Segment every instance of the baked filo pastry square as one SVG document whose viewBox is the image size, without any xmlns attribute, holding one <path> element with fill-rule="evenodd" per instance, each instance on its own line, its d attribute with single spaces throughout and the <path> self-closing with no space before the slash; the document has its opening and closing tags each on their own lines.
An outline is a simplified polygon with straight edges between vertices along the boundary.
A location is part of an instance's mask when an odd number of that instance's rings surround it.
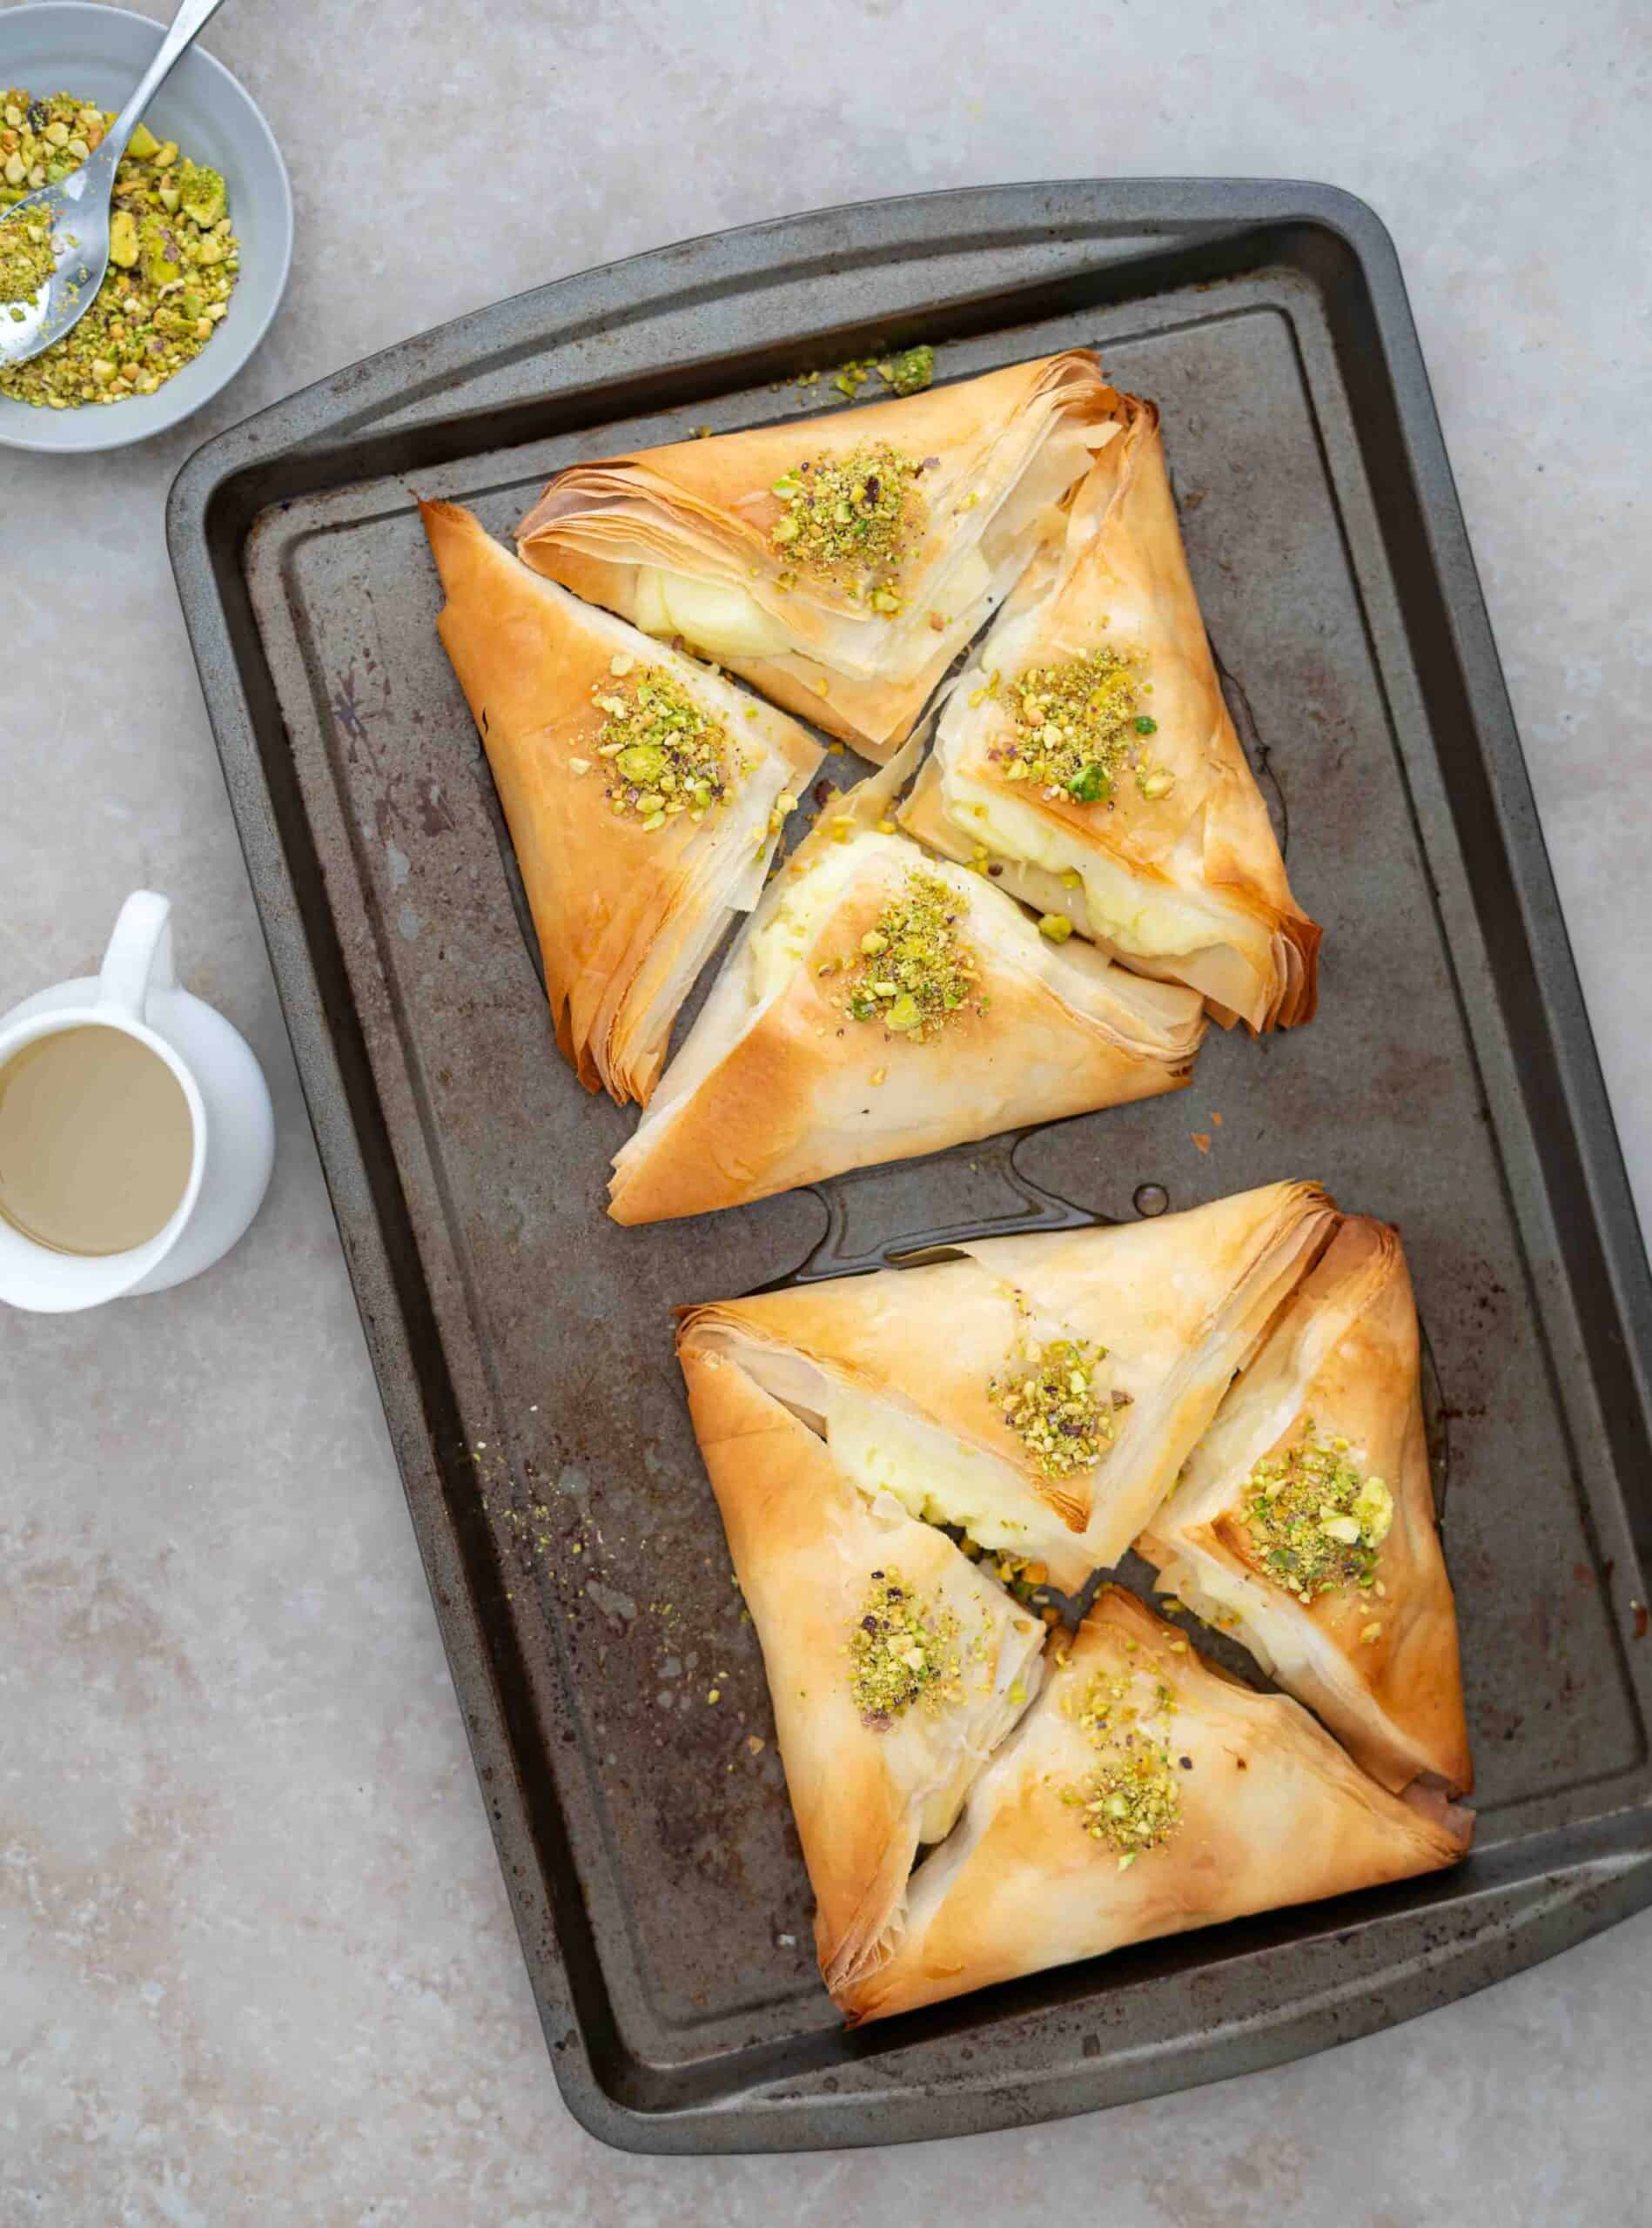
<svg viewBox="0 0 1652 2228">
<path fill-rule="evenodd" d="M 1257 1031 L 1306 1022 L 1314 1012 L 1320 931 L 1293 901 L 1269 818 L 1226 706 L 1183 548 L 1154 406 L 1132 397 L 1115 397 L 1118 437 L 1106 444 L 1072 500 L 1063 540 L 1044 546 L 945 704 L 932 757 L 903 816 L 922 840 L 964 860 L 980 855 L 1002 864 L 1002 883 L 1044 911 L 1062 913 L 1103 949 L 1143 973 L 1192 985 L 1224 1023 L 1240 1018 Z"/>
<path fill-rule="evenodd" d="M 1375 1220 L 1351 1217 L 1295 1295 L 1262 1349 L 1234 1383 L 1172 1493 L 1136 1544 L 1159 1572 L 1159 1586 L 1205 1619 L 1232 1631 L 1274 1679 L 1319 1715 L 1367 1771 L 1396 1791 L 1421 1774 L 1457 1795 L 1473 1787 L 1454 1599 L 1436 1529 L 1420 1393 L 1419 1330 L 1409 1278 L 1397 1232 Z"/>
<path fill-rule="evenodd" d="M 477 724 L 504 809 L 539 941 L 557 1044 L 587 1088 L 646 1103 L 661 1072 L 676 1011 L 732 919 L 756 903 L 785 819 L 821 761 L 822 748 L 789 717 L 527 569 L 462 507 L 428 500 L 420 507 L 447 597 L 438 628 Z"/>
<path fill-rule="evenodd" d="M 1022 1567 L 1031 1580 L 1076 1594 L 1098 1567 L 1115 1565 L 1167 1494 L 1236 1372 L 1250 1357 L 1335 1225 L 1334 1208 L 1317 1185 L 1284 1183 L 1173 1215 L 1120 1226 L 987 1239 L 961 1247 L 956 1260 L 809 1284 L 694 1310 L 687 1335 L 697 1351 L 717 1351 L 823 1439 L 834 1460 L 868 1494 L 885 1494 L 916 1517 L 957 1529 Z"/>
<path fill-rule="evenodd" d="M 926 853 L 886 816 L 907 753 L 831 808 L 773 882 L 726 959 L 717 980 L 632 1137 L 614 1158 L 609 1213 L 622 1224 L 650 1222 L 740 1205 L 849 1169 L 907 1158 L 1025 1125 L 1137 1100 L 1185 1085 L 1205 1024 L 1198 995 L 1132 975 L 1078 940 L 1056 941 L 987 878 Z"/>
<path fill-rule="evenodd" d="M 1222 1673 L 1130 1593 L 1106 1587 L 1070 1643 L 1058 1639 L 1040 1696 L 976 1779 L 954 1832 L 916 1873 L 885 1955 L 832 1992 L 852 2023 L 870 2020 L 1141 1941 L 1425 1874 L 1458 1861 L 1470 1843 L 1472 1817 L 1416 1787 L 1402 1800 L 1363 1773 L 1305 1710 L 1286 1696 L 1256 1693 Z"/>
<path fill-rule="evenodd" d="M 721 1509 L 740 1586 L 761 1643 L 789 1796 L 817 1904 L 816 1942 L 822 1969 L 834 1985 L 846 1984 L 882 1956 L 899 1924 L 911 1869 L 921 1844 L 940 1841 L 953 1825 L 970 1782 L 1036 1694 L 1042 1677 L 1044 1625 L 943 1533 L 914 1520 L 888 1495 L 866 1495 L 844 1474 L 823 1441 L 717 1347 L 697 1339 L 691 1317 L 680 1349 L 694 1422 Z"/>
<path fill-rule="evenodd" d="M 1060 527 L 1055 507 L 1085 470 L 1098 445 L 1116 437 L 1112 396 L 1091 353 L 1076 350 L 882 404 L 672 445 L 569 467 L 553 480 L 519 527 L 519 548 L 527 563 L 663 639 L 675 636 L 743 675 L 774 700 L 882 759 L 903 739 L 946 668 L 1008 593 L 1044 534 Z"/>
</svg>

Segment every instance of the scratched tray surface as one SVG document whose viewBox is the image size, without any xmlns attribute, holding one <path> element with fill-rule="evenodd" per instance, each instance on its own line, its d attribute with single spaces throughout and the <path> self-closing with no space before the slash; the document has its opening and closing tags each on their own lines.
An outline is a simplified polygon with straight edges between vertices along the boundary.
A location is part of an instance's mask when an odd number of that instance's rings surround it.
<svg viewBox="0 0 1652 2228">
<path fill-rule="evenodd" d="M 1531 964 L 1525 929 L 1549 901 L 1541 855 L 1523 836 L 1517 896 L 1502 838 L 1525 791 L 1516 756 L 1485 772 L 1507 708 L 1447 654 L 1483 622 L 1468 574 L 1445 602 L 1411 475 L 1427 468 L 1426 386 L 1399 407 L 1376 342 L 1412 344 L 1379 229 L 1333 195 L 1286 226 L 1263 198 L 1214 251 L 1167 205 L 1146 241 L 1109 214 L 1116 188 L 1049 192 L 1031 227 L 1024 189 L 880 206 L 866 217 L 891 256 L 856 269 L 841 216 L 769 228 L 731 277 L 715 241 L 554 288 L 468 322 L 473 359 L 455 390 L 420 343 L 379 361 L 374 394 L 319 389 L 202 453 L 173 499 L 174 553 L 409 1489 L 560 2077 L 588 2125 L 639 2148 L 737 2147 L 888 2139 L 1042 2116 L 1266 2062 L 1456 1995 L 1648 1899 L 1647 1658 L 1632 1638 L 1648 1512 L 1643 1413 L 1622 1356 L 1638 1357 L 1643 1269 L 1562 943 Z M 621 1231 L 602 1212 L 608 1164 L 634 1117 L 583 1092 L 556 1054 L 489 773 L 433 626 L 440 601 L 412 491 L 469 501 L 503 535 L 549 472 L 579 457 L 809 413 L 819 392 L 772 381 L 854 352 L 893 321 L 936 338 L 944 379 L 1075 345 L 1098 347 L 1116 380 L 1159 402 L 1193 571 L 1237 720 L 1283 836 L 1297 895 L 1326 930 L 1320 1017 L 1265 1042 L 1214 1034 L 1189 1091 L 682 1224 Z M 1459 1875 L 1125 1953 L 845 2037 L 815 1975 L 806 1887 L 760 1665 L 684 1410 L 670 1339 L 673 1305 L 868 1260 L 939 1233 L 1073 1216 L 1129 1219 L 1141 1185 L 1162 1185 L 1173 1207 L 1295 1174 L 1403 1227 L 1432 1357 L 1432 1420 L 1479 1779 L 1477 1853 Z M 1555 1086 L 1563 1054 L 1582 1143 Z M 618 290 L 606 318 L 577 288 Z"/>
</svg>

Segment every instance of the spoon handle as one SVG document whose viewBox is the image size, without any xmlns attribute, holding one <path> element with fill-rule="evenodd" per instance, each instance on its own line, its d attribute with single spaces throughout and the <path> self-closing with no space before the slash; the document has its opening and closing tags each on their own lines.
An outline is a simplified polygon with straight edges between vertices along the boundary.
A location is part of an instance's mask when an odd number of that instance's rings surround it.
<svg viewBox="0 0 1652 2228">
<path fill-rule="evenodd" d="M 108 160 L 117 164 L 147 105 L 185 50 L 222 3 L 222 0 L 181 0 L 177 14 L 150 65 L 109 131 L 98 152 L 112 150 Z"/>
</svg>

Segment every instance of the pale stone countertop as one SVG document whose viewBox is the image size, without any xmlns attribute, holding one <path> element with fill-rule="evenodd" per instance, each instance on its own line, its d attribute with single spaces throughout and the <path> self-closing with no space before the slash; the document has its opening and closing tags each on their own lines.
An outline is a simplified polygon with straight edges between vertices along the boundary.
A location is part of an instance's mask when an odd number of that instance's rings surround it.
<svg viewBox="0 0 1652 2228">
<path fill-rule="evenodd" d="M 1643 1213 L 1652 1202 L 1649 744 L 1652 374 L 1652 17 L 1640 0 L 1182 0 L 964 6 L 960 0 L 547 0 L 235 1 L 206 35 L 263 104 L 293 170 L 299 232 L 292 293 L 263 353 L 214 409 L 154 446 L 64 464 L 0 453 L 0 1005 L 91 964 L 123 896 L 142 883 L 172 893 L 185 976 L 251 1034 L 274 1086 L 281 1137 L 273 1194 L 249 1238 L 218 1272 L 180 1292 L 79 1318 L 0 1320 L 0 2224 L 549 2228 L 548 2224 L 943 2221 L 982 2209 L 1028 2222 L 1073 2202 L 1118 2228 L 1407 2228 L 1467 2206 L 1497 2223 L 1615 2224 L 1646 2217 L 1652 1916 L 1447 2011 L 1289 2069 L 1091 2119 L 933 2147 L 792 2162 L 635 2160 L 601 2149 L 561 2107 L 534 2015 L 291 1062 L 162 546 L 162 498 L 178 462 L 208 433 L 379 346 L 557 274 L 744 219 L 909 188 L 1094 172 L 1287 174 L 1332 180 L 1370 198 L 1393 231 L 1411 292 Z M 100 616 L 91 658 L 74 661 L 57 588 L 77 569 L 94 581 Z"/>
</svg>

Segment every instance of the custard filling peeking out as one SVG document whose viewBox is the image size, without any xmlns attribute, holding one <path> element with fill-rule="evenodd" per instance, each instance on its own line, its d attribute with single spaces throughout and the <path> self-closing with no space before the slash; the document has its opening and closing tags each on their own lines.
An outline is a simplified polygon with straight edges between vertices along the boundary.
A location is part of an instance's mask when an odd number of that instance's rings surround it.
<svg viewBox="0 0 1652 2228">
<path fill-rule="evenodd" d="M 1038 811 L 964 775 L 949 772 L 945 777 L 950 817 L 997 856 L 1024 862 L 1058 876 L 1077 873 L 1082 882 L 1088 932 L 1122 951 L 1144 958 L 1177 958 L 1220 943 L 1252 942 L 1257 930 L 1248 916 L 1213 903 L 1202 903 L 1151 886 L 1115 861 L 1075 846 L 1064 828 Z"/>
<path fill-rule="evenodd" d="M 639 567 L 636 574 L 633 621 L 641 631 L 664 640 L 678 634 L 695 648 L 727 660 L 760 658 L 783 654 L 792 645 L 788 630 L 743 589 L 726 582 L 701 580 L 652 567 Z"/>
<path fill-rule="evenodd" d="M 839 1466 L 870 1496 L 886 1491 L 912 1516 L 932 1524 L 960 1527 L 984 1547 L 1023 1551 L 1028 1540 L 1028 1487 L 997 1460 L 960 1441 L 923 1420 L 833 1383 L 827 1392 L 824 1422 L 827 1439 Z"/>
</svg>

